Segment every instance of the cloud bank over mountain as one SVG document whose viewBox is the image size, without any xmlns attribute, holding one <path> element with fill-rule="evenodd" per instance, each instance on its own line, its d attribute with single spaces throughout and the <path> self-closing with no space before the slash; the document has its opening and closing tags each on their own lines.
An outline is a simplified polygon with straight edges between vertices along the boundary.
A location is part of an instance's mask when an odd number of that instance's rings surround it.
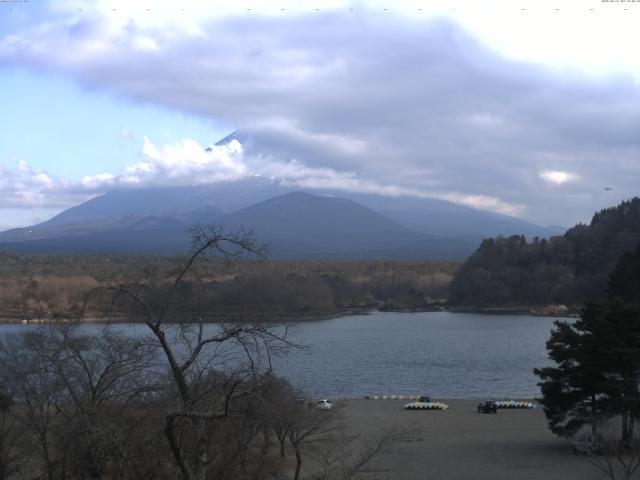
<svg viewBox="0 0 640 480">
<path fill-rule="evenodd" d="M 166 144 L 144 139 L 139 161 L 120 170 L 87 175 L 80 182 L 54 178 L 26 164 L 1 170 L 3 178 L 24 178 L 13 191 L 3 182 L 3 197 L 13 196 L 12 205 L 59 205 L 74 195 L 80 197 L 117 186 L 218 182 L 253 175 L 271 176 L 307 188 L 329 188 L 397 195 L 429 196 L 488 210 L 522 216 L 541 223 L 571 224 L 598 208 L 637 193 L 640 146 L 640 91 L 633 77 L 620 74 L 593 76 L 504 59 L 448 19 L 409 17 L 361 9 L 357 12 L 333 11 L 291 15 L 226 14 L 196 22 L 157 23 L 118 18 L 104 12 L 69 16 L 0 38 L 0 65 L 39 70 L 69 77 L 87 88 L 108 91 L 134 102 L 156 104 L 225 123 L 245 132 L 247 140 L 211 148 L 188 139 Z M 613 185 L 615 198 L 602 189 Z"/>
</svg>

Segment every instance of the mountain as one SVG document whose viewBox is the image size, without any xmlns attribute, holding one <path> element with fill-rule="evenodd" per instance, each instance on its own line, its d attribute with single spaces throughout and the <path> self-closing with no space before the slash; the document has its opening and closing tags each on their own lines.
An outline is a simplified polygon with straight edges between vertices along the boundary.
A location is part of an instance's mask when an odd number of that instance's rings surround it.
<svg viewBox="0 0 640 480">
<path fill-rule="evenodd" d="M 225 216 L 224 212 L 214 207 L 203 207 L 180 214 L 174 215 L 177 219 L 188 224 L 208 224 L 215 223 Z"/>
<path fill-rule="evenodd" d="M 38 238 L 6 241 L 0 243 L 0 248 L 13 251 L 59 253 L 128 253 L 173 254 L 185 252 L 189 246 L 188 228 L 193 221 L 214 220 L 232 232 L 241 228 L 254 231 L 257 241 L 270 244 L 270 255 L 275 258 L 385 258 L 460 259 L 469 254 L 476 246 L 476 242 L 461 238 L 443 238 L 421 234 L 398 224 L 378 213 L 353 201 L 341 198 L 311 195 L 303 192 L 294 192 L 260 202 L 225 216 L 217 209 L 202 209 L 178 216 L 126 216 L 129 222 L 97 222 L 101 229 L 84 232 L 75 230 L 75 224 L 49 225 L 49 230 L 39 230 L 34 226 Z M 49 237 L 42 236 L 45 231 L 55 231 L 60 234 Z"/>
<path fill-rule="evenodd" d="M 447 236 L 467 236 L 476 237 L 479 241 L 483 238 L 501 235 L 522 234 L 528 237 L 546 237 L 562 234 L 567 230 L 562 227 L 543 227 L 515 217 L 476 209 L 433 198 L 423 198 L 406 196 L 388 197 L 370 194 L 349 193 L 343 195 L 385 215 L 402 225 L 420 232 L 434 235 Z"/>
<path fill-rule="evenodd" d="M 483 241 L 481 245 L 458 270 L 450 288 L 450 299 L 453 304 L 478 307 L 546 305 L 553 304 L 578 305 L 588 301 L 598 301 L 604 299 L 608 286 L 608 276 L 624 253 L 635 251 L 640 243 L 640 198 L 633 198 L 614 207 L 595 213 L 589 225 L 579 224 L 570 229 L 562 236 L 530 242 L 522 236 L 501 237 Z"/>
<path fill-rule="evenodd" d="M 567 229 L 560 226 L 540 226 L 515 217 L 481 210 L 433 198 L 424 198 L 409 196 L 391 196 L 324 189 L 314 189 L 312 193 L 320 195 L 331 195 L 353 200 L 382 214 L 404 226 L 425 234 L 445 236 L 463 236 L 478 242 L 488 236 L 521 234 L 531 238 L 538 236 L 542 238 L 563 234 Z M 277 180 L 260 177 L 254 177 L 247 182 L 256 184 L 244 191 L 250 192 L 253 202 L 266 199 L 265 194 L 280 195 L 293 191 L 295 187 L 287 187 L 279 184 Z M 260 149 L 258 145 L 254 145 L 255 139 L 241 131 L 235 131 L 215 144 L 225 145 L 236 139 L 245 147 Z M 220 186 L 231 199 L 238 199 L 234 192 L 242 189 L 247 183 L 238 185 L 230 184 Z M 217 198 L 214 203 L 224 210 L 221 199 Z M 243 206 L 229 207 L 229 212 Z"/>
<path fill-rule="evenodd" d="M 300 192 L 295 192 L 261 202 L 224 217 L 221 222 L 232 230 L 244 226 L 251 226 L 257 237 L 271 244 L 271 253 L 277 257 L 371 258 L 381 257 L 404 258 L 461 258 L 470 252 L 476 243 L 459 239 L 444 239 L 419 233 L 402 226 L 382 215 L 354 201 L 342 198 L 318 196 Z"/>
<path fill-rule="evenodd" d="M 276 184 L 261 177 L 252 177 L 243 180 L 212 185 L 169 187 L 154 187 L 139 189 L 122 189 L 110 191 L 64 211 L 45 222 L 28 227 L 8 230 L 0 233 L 0 242 L 32 240 L 121 229 L 145 216 L 174 217 L 188 223 L 202 223 L 218 221 L 225 212 L 230 213 L 258 202 L 289 192 L 291 189 L 282 189 Z"/>
<path fill-rule="evenodd" d="M 149 254 L 172 255 L 184 253 L 190 248 L 190 239 L 188 232 L 189 225 L 175 218 L 147 216 L 140 218 L 126 225 L 101 230 L 78 233 L 74 233 L 67 231 L 63 235 L 19 241 L 12 241 L 0 242 L 0 250 L 27 253 L 50 254 L 114 254 L 118 253 L 135 254 Z"/>
<path fill-rule="evenodd" d="M 104 231 L 114 228 L 121 228 L 145 216 L 172 216 L 186 222 L 218 221 L 224 213 L 230 214 L 260 202 L 296 191 L 295 187 L 283 184 L 279 181 L 260 176 L 254 176 L 241 180 L 209 185 L 174 187 L 154 187 L 139 189 L 111 191 L 64 211 L 46 222 L 29 227 L 0 232 L 0 241 L 14 241 Z M 562 227 L 542 227 L 517 218 L 471 208 L 436 199 L 401 196 L 391 197 L 380 195 L 343 192 L 331 190 L 313 190 L 313 194 L 350 199 L 384 215 L 399 224 L 422 234 L 445 236 L 460 236 L 479 243 L 483 238 L 501 235 L 523 234 L 531 238 L 537 236 L 542 238 L 564 233 Z M 205 215 L 194 216 L 197 210 Z"/>
<path fill-rule="evenodd" d="M 295 186 L 277 179 L 256 175 L 239 180 L 206 185 L 113 190 L 64 211 L 47 221 L 33 226 L 0 232 L 0 248 L 27 251 L 123 251 L 172 253 L 185 248 L 184 233 L 193 223 L 217 223 L 235 227 L 253 228 L 273 246 L 272 251 L 281 256 L 376 256 L 400 258 L 464 258 L 486 237 L 517 234 L 543 238 L 563 233 L 563 227 L 543 227 L 517 218 L 463 206 L 437 199 L 357 193 L 325 189 L 312 189 L 313 194 L 297 192 Z M 235 140 L 251 147 L 253 140 L 240 132 L 235 132 L 216 143 L 223 145 Z M 145 243 L 145 235 L 154 237 Z"/>
</svg>

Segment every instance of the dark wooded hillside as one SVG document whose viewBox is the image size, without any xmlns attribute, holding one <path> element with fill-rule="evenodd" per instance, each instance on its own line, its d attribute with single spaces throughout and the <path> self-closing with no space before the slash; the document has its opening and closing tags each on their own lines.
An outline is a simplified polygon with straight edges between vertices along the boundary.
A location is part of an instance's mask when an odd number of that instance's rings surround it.
<svg viewBox="0 0 640 480">
<path fill-rule="evenodd" d="M 457 305 L 477 307 L 512 307 L 555 304 L 576 305 L 589 301 L 600 301 L 606 296 L 608 276 L 622 255 L 635 249 L 640 243 L 640 198 L 636 197 L 617 206 L 597 212 L 589 225 L 579 224 L 569 230 L 562 236 L 527 241 L 524 236 L 500 237 L 484 240 L 479 248 L 458 270 L 450 287 L 450 302 Z"/>
</svg>

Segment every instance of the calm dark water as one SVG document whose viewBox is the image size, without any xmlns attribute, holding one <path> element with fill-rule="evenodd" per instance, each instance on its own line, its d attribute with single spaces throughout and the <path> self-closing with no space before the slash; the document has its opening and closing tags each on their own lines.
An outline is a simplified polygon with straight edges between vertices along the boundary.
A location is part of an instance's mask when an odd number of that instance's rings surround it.
<svg viewBox="0 0 640 480">
<path fill-rule="evenodd" d="M 532 373 L 533 368 L 547 364 L 545 345 L 554 319 L 521 315 L 487 315 L 440 312 L 416 313 L 379 313 L 326 320 L 298 323 L 292 330 L 293 337 L 308 348 L 290 352 L 287 356 L 274 359 L 275 370 L 315 397 L 342 396 L 428 394 L 441 398 L 523 397 L 530 398 L 538 396 L 537 378 Z M 146 334 L 145 327 L 140 325 L 123 324 L 115 326 L 137 335 Z M 19 331 L 30 326 L 14 325 L 0 325 L 0 332 Z M 99 330 L 98 326 L 93 325 L 86 328 Z"/>
<path fill-rule="evenodd" d="M 441 398 L 520 397 L 530 398 L 540 395 L 532 369 L 548 363 L 545 346 L 554 319 L 519 315 L 488 315 L 430 312 L 410 314 L 379 313 L 301 324 L 295 334 L 310 348 L 306 351 L 293 353 L 277 362 L 278 370 L 317 396 L 345 395 L 349 396 L 426 393 Z"/>
</svg>

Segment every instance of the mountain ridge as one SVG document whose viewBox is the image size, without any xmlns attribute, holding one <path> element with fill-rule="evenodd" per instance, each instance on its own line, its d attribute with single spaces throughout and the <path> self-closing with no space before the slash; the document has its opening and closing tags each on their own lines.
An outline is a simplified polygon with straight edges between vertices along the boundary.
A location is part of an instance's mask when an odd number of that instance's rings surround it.
<svg viewBox="0 0 640 480">
<path fill-rule="evenodd" d="M 479 240 L 475 238 L 443 238 L 422 234 L 398 224 L 385 216 L 349 199 L 314 195 L 302 192 L 292 192 L 257 203 L 233 213 L 224 215 L 217 209 L 196 210 L 198 220 L 212 220 L 231 231 L 242 228 L 253 230 L 258 241 L 270 243 L 272 255 L 276 258 L 386 258 L 449 259 L 462 258 L 472 251 Z M 174 254 L 186 251 L 189 245 L 188 227 L 194 216 L 181 218 L 154 215 L 140 216 L 127 216 L 131 223 L 106 221 L 89 232 L 73 229 L 61 230 L 54 236 L 0 242 L 0 249 L 28 252 L 80 253 L 114 252 Z"/>
<path fill-rule="evenodd" d="M 39 224 L 0 232 L 0 240 L 21 240 L 35 237 L 35 233 L 71 225 L 116 222 L 130 216 L 180 216 L 199 209 L 216 209 L 225 214 L 230 214 L 259 202 L 293 192 L 299 189 L 265 177 L 255 176 L 236 181 L 207 185 L 168 187 L 150 187 L 142 189 L 118 189 L 110 191 L 64 211 L 50 219 Z M 490 237 L 500 235 L 523 234 L 530 237 L 547 237 L 564 233 L 561 228 L 543 227 L 515 217 L 480 210 L 435 199 L 402 196 L 390 197 L 374 194 L 352 193 L 333 190 L 307 190 L 307 193 L 323 196 L 334 196 L 355 201 L 386 216 L 395 222 L 424 234 L 444 236 L 463 236 Z"/>
</svg>

